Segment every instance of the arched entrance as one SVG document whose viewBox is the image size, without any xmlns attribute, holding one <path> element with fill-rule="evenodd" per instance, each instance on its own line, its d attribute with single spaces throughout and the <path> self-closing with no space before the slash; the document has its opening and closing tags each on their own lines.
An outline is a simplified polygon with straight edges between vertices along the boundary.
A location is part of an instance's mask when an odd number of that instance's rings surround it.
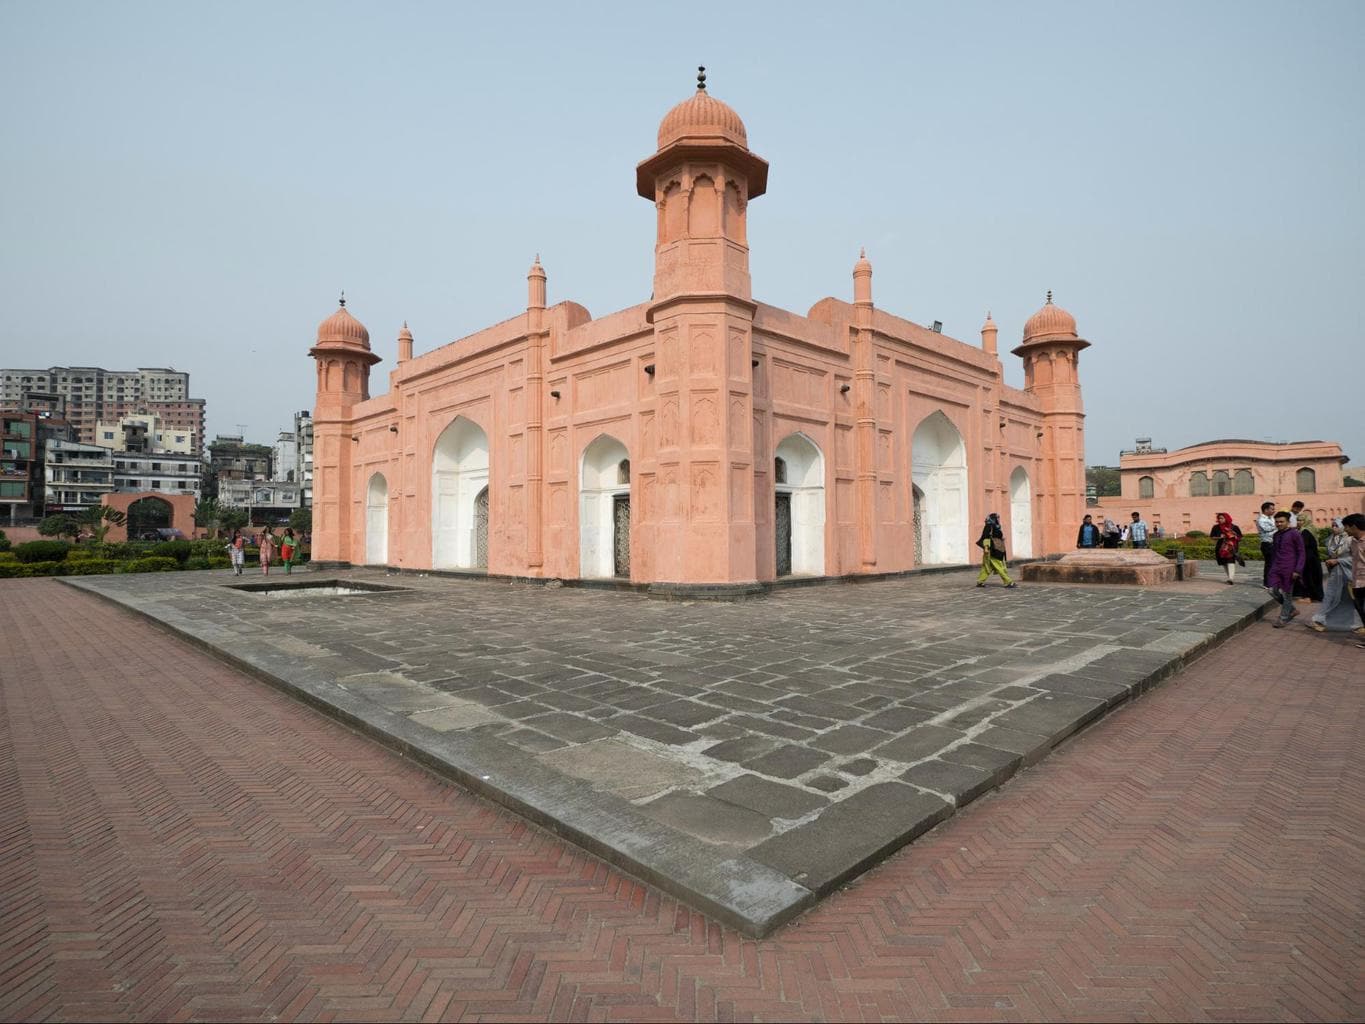
<svg viewBox="0 0 1365 1024">
<path fill-rule="evenodd" d="M 824 547 L 825 503 L 823 456 L 818 446 L 803 434 L 797 433 L 787 437 L 776 446 L 774 471 L 775 495 L 776 575 L 823 575 L 825 571 Z"/>
<path fill-rule="evenodd" d="M 608 435 L 600 435 L 583 452 L 580 476 L 580 574 L 584 577 L 630 577 L 630 469 L 628 451 L 620 441 Z"/>
<path fill-rule="evenodd" d="M 1021 465 L 1013 471 L 1010 478 L 1010 490 L 1011 506 L 1010 511 L 1011 533 L 1009 552 L 1014 558 L 1029 558 L 1033 556 L 1032 541 L 1031 485 L 1026 471 Z"/>
<path fill-rule="evenodd" d="M 172 527 L 173 512 L 171 504 L 161 498 L 147 497 L 133 502 L 128 506 L 126 523 L 127 537 L 131 540 L 154 540 L 159 538 L 155 531 L 162 529 L 168 529 Z"/>
<path fill-rule="evenodd" d="M 968 562 L 968 479 L 965 444 L 959 432 L 942 412 L 935 412 L 923 420 L 914 433 L 911 447 L 913 485 L 921 491 L 920 560 L 923 564 L 963 564 Z"/>
<path fill-rule="evenodd" d="M 463 417 L 457 417 L 442 433 L 436 443 L 433 455 L 432 515 L 433 569 L 487 569 L 487 488 L 489 480 L 489 448 L 486 434 L 478 425 Z M 483 494 L 482 552 L 479 541 L 479 494 Z"/>
<path fill-rule="evenodd" d="M 366 507 L 366 540 L 365 563 L 369 565 L 387 565 L 388 505 L 388 491 L 386 479 L 382 473 L 374 473 L 370 478 L 367 488 Z"/>
</svg>

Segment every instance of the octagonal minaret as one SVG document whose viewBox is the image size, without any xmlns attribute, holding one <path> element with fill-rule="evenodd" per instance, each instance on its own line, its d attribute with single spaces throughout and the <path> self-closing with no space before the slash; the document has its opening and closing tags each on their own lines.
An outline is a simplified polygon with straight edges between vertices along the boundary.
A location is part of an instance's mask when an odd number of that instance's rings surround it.
<svg viewBox="0 0 1365 1024">
<path fill-rule="evenodd" d="M 1078 370 L 1079 352 L 1090 345 L 1078 336 L 1075 317 L 1052 302 L 1052 291 L 1048 291 L 1046 304 L 1026 322 L 1021 344 L 1012 351 L 1024 361 L 1026 392 L 1038 397 L 1043 415 L 1041 439 L 1043 478 L 1039 506 L 1045 552 L 1067 551 L 1085 510 L 1084 414 Z"/>
</svg>

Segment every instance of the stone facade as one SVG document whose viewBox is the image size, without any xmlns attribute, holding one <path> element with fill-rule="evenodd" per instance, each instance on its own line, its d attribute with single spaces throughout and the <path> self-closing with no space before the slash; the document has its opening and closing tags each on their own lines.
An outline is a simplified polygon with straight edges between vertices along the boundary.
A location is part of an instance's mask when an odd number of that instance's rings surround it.
<svg viewBox="0 0 1365 1024">
<path fill-rule="evenodd" d="M 470 336 L 417 356 L 405 325 L 387 394 L 370 397 L 370 334 L 343 306 L 320 325 L 316 341 L 314 557 L 320 561 L 542 577 L 622 577 L 655 584 L 746 585 L 786 575 L 873 574 L 976 560 L 974 542 L 986 513 L 1000 512 L 1013 558 L 1069 548 L 1085 502 L 1083 420 L 1075 320 L 1048 299 L 1014 351 L 1025 363 L 1026 388 L 1006 386 L 989 315 L 978 348 L 879 309 L 872 300 L 872 264 L 861 257 L 853 268 L 853 302 L 823 298 L 805 316 L 756 301 L 750 291 L 747 206 L 766 192 L 768 163 L 748 149 L 745 127 L 735 111 L 709 96 L 703 84 L 661 122 L 656 153 L 637 167 L 637 191 L 658 210 L 651 299 L 598 319 L 573 301 L 547 305 L 547 274 L 537 258 L 529 273 L 526 310 Z"/>
<path fill-rule="evenodd" d="M 1365 488 L 1345 488 L 1342 468 L 1347 459 L 1338 443 L 1319 441 L 1276 443 L 1229 439 L 1206 442 L 1173 451 L 1145 448 L 1120 454 L 1120 498 L 1101 498 L 1101 506 L 1087 509 L 1098 520 L 1104 515 L 1124 524 L 1135 510 L 1153 527 L 1159 524 L 1167 534 L 1178 535 L 1192 529 L 1209 532 L 1218 512 L 1228 512 L 1245 533 L 1254 529 L 1254 520 L 1263 501 L 1272 501 L 1285 510 L 1296 500 L 1302 500 L 1321 527 L 1332 517 L 1365 511 Z"/>
</svg>

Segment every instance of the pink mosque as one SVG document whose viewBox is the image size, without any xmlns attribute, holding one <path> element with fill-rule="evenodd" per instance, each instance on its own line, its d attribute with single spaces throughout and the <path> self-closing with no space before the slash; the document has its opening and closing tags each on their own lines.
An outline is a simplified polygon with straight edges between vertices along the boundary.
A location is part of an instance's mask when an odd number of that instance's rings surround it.
<svg viewBox="0 0 1365 1024">
<path fill-rule="evenodd" d="M 824 297 L 803 316 L 752 298 L 746 208 L 767 189 L 768 163 L 748 148 L 745 126 L 734 109 L 710 96 L 701 75 L 696 92 L 667 113 L 658 128 L 657 151 L 636 167 L 637 192 L 657 208 L 653 296 L 598 319 L 572 300 L 547 306 L 547 276 L 538 259 L 529 269 L 526 308 L 509 319 L 418 356 L 405 324 L 387 394 L 370 397 L 370 334 L 344 305 L 320 324 L 311 355 L 317 360 L 313 553 L 316 562 L 559 579 L 621 579 L 679 592 L 752 588 L 780 577 L 869 575 L 976 561 L 974 543 L 987 512 L 1000 512 L 1011 559 L 1069 550 L 1085 506 L 1083 415 L 1076 320 L 1050 300 L 1027 322 L 1015 354 L 1024 360 L 1025 389 L 1005 385 L 994 323 L 988 314 L 977 347 L 879 309 L 873 302 L 872 264 L 863 256 L 853 266 L 852 302 Z"/>
</svg>

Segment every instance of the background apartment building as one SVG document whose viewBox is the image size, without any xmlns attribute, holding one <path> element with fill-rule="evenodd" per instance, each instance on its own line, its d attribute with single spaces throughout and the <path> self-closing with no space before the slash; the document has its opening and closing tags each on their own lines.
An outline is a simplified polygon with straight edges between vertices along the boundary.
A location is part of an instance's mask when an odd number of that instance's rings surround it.
<svg viewBox="0 0 1365 1024">
<path fill-rule="evenodd" d="M 166 430 L 194 435 L 193 454 L 201 454 L 204 429 L 204 400 L 190 397 L 189 373 L 167 368 L 142 368 L 126 371 L 111 371 L 96 367 L 51 367 L 47 369 L 0 368 L 0 408 L 26 408 L 29 393 L 56 395 L 64 401 L 66 416 L 75 429 L 77 440 L 87 444 L 96 443 L 99 422 L 116 422 L 139 412 L 158 415 Z"/>
</svg>

